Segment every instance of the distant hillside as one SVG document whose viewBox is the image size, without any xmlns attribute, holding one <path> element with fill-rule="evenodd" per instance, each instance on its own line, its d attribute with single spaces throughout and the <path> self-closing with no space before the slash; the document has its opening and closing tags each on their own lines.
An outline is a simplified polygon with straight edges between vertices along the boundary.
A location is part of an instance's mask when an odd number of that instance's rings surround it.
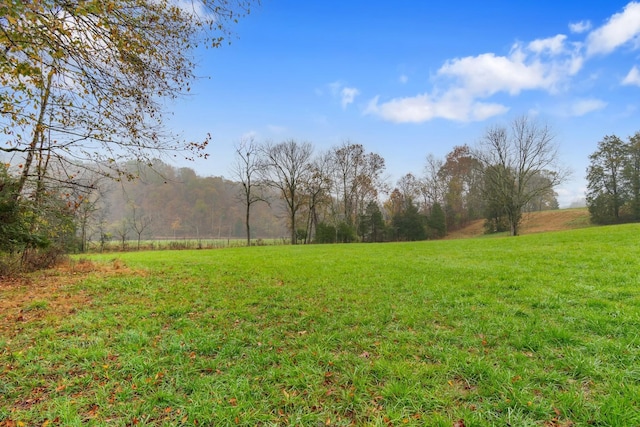
<svg viewBox="0 0 640 427">
<path fill-rule="evenodd" d="M 573 208 L 571 209 L 562 209 L 533 212 L 525 214 L 523 223 L 520 234 L 529 234 L 542 232 L 557 231 L 568 229 L 582 228 L 592 226 L 587 208 Z M 451 233 L 445 238 L 452 239 L 479 237 L 484 235 L 484 220 L 478 220 L 471 223 L 463 229 Z"/>
</svg>

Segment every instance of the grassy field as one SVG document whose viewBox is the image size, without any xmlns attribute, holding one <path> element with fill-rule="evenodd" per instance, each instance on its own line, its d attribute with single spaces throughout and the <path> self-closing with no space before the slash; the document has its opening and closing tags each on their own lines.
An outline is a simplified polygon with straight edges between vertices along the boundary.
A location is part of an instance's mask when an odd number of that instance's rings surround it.
<svg viewBox="0 0 640 427">
<path fill-rule="evenodd" d="M 90 257 L 99 268 L 78 261 L 71 269 L 32 276 L 29 283 L 4 283 L 0 290 L 0 425 L 104 425 L 108 426 L 239 425 L 508 426 L 639 426 L 640 422 L 640 225 L 623 225 L 503 238 L 406 243 L 262 247 L 215 250 L 124 253 Z"/>
</svg>

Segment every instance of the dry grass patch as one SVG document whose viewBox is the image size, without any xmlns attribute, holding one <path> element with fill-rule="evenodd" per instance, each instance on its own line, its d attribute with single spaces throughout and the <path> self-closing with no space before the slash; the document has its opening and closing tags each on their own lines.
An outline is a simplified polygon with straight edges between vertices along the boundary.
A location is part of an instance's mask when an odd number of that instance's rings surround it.
<svg viewBox="0 0 640 427">
<path fill-rule="evenodd" d="M 523 221 L 520 231 L 520 235 L 528 234 L 557 231 L 587 227 L 591 225 L 588 210 L 585 208 L 576 208 L 574 209 L 564 209 L 534 212 L 524 214 Z M 482 236 L 485 232 L 484 227 L 485 220 L 481 219 L 472 222 L 462 229 L 451 233 L 445 238 L 450 239 L 470 238 Z"/>
<path fill-rule="evenodd" d="M 123 275 L 131 275 L 137 273 L 124 265 L 121 260 L 114 260 L 108 264 L 98 263 L 82 259 L 80 260 L 68 260 L 51 269 L 14 277 L 0 277 L 0 334 L 13 336 L 24 328 L 26 324 L 46 318 L 59 318 L 76 312 L 78 308 L 91 303 L 91 299 L 86 292 L 80 289 L 74 289 L 74 285 L 91 275 L 97 275 L 104 277 Z"/>
</svg>

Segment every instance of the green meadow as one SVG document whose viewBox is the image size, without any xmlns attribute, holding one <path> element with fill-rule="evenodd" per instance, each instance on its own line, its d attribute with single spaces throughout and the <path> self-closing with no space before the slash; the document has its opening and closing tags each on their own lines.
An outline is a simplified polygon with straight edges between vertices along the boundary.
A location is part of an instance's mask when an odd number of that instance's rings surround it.
<svg viewBox="0 0 640 427">
<path fill-rule="evenodd" d="M 281 246 L 91 255 L 91 262 L 127 266 L 116 273 L 95 272 L 55 289 L 55 299 L 37 295 L 38 288 L 0 287 L 0 299 L 17 301 L 20 293 L 36 292 L 32 298 L 2 312 L 0 334 L 0 425 L 171 426 L 175 425 L 308 426 L 636 426 L 640 425 L 640 225 L 623 225 L 503 238 L 376 244 Z M 64 311 L 58 307 L 64 297 L 70 303 Z"/>
</svg>

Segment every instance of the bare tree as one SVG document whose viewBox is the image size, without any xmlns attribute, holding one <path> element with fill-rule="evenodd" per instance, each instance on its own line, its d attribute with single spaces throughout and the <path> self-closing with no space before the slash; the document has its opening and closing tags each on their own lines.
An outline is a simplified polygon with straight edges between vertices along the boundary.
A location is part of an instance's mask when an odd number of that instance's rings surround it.
<svg viewBox="0 0 640 427">
<path fill-rule="evenodd" d="M 131 218 L 129 222 L 131 227 L 136 232 L 137 236 L 137 250 L 140 250 L 141 238 L 142 234 L 152 225 L 153 219 L 151 216 L 145 214 L 135 203 L 131 202 L 130 204 L 131 214 Z"/>
<path fill-rule="evenodd" d="M 493 126 L 486 131 L 475 154 L 485 174 L 484 194 L 488 203 L 501 208 L 507 217 L 511 235 L 517 236 L 522 219 L 523 209 L 533 198 L 548 192 L 568 178 L 569 171 L 559 165 L 557 148 L 552 131 L 548 125 L 538 123 L 525 115 L 512 120 L 509 127 Z M 536 186 L 532 184 L 540 174 L 545 174 L 549 179 Z"/>
<path fill-rule="evenodd" d="M 359 217 L 364 211 L 368 203 L 376 200 L 379 192 L 386 189 L 384 184 L 382 175 L 385 169 L 385 159 L 375 153 L 367 153 L 362 145 L 347 141 L 333 149 L 331 153 L 334 169 L 334 180 L 336 202 L 341 203 L 343 221 L 357 231 Z"/>
<path fill-rule="evenodd" d="M 121 243 L 121 249 L 123 252 L 126 248 L 126 243 L 127 239 L 130 229 L 130 222 L 126 218 L 122 218 L 122 219 L 116 222 L 113 226 L 113 230 L 115 234 L 118 238 Z"/>
<path fill-rule="evenodd" d="M 444 164 L 443 160 L 436 158 L 433 154 L 429 154 L 426 158 L 423 173 L 424 173 L 422 181 L 421 192 L 423 199 L 425 213 L 429 214 L 433 205 L 437 203 L 443 205 L 445 189 L 444 191 L 445 184 L 442 179 L 440 172 Z"/>
<path fill-rule="evenodd" d="M 299 143 L 294 140 L 290 140 L 275 144 L 267 143 L 261 150 L 264 157 L 264 168 L 260 171 L 265 184 L 277 190 L 285 202 L 287 210 L 292 244 L 297 244 L 297 215 L 305 200 L 304 187 L 310 175 L 310 164 L 313 151 L 313 146 L 309 142 Z"/>
<path fill-rule="evenodd" d="M 309 179 L 307 181 L 304 190 L 306 194 L 308 211 L 307 222 L 305 237 L 305 243 L 311 242 L 319 222 L 320 210 L 331 203 L 331 173 L 332 165 L 330 153 L 323 153 L 315 158 L 312 162 Z"/>
<path fill-rule="evenodd" d="M 231 172 L 241 185 L 240 198 L 245 208 L 245 225 L 247 242 L 247 246 L 251 246 L 251 237 L 250 216 L 252 204 L 265 200 L 262 193 L 262 184 L 258 177 L 263 163 L 260 158 L 260 146 L 255 142 L 253 137 L 250 138 L 241 140 L 235 147 L 236 157 L 236 161 L 232 167 Z"/>
<path fill-rule="evenodd" d="M 412 173 L 408 173 L 403 176 L 397 181 L 396 187 L 402 194 L 405 201 L 406 202 L 416 203 L 420 195 L 420 184 L 416 177 Z"/>
</svg>

